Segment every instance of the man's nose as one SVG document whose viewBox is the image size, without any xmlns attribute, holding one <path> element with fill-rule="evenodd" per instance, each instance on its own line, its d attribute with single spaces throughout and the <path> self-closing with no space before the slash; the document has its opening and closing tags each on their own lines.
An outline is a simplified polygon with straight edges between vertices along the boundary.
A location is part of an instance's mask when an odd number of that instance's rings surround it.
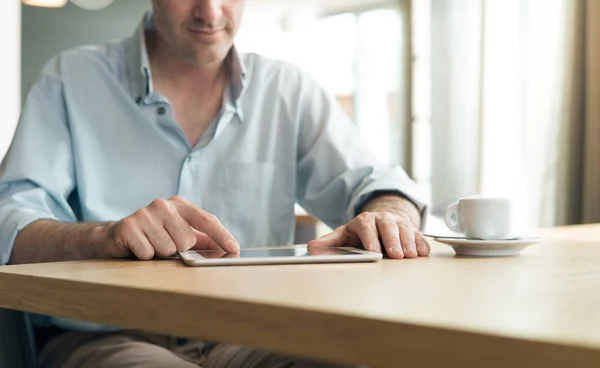
<svg viewBox="0 0 600 368">
<path fill-rule="evenodd" d="M 223 0 L 197 0 L 194 9 L 194 17 L 202 19 L 209 25 L 214 26 L 221 17 L 222 15 L 222 10 Z"/>
</svg>

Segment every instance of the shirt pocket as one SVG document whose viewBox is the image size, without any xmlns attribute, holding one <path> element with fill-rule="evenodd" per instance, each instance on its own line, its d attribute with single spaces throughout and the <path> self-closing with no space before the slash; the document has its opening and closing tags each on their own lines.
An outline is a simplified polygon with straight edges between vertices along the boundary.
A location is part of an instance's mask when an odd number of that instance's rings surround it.
<svg viewBox="0 0 600 368">
<path fill-rule="evenodd" d="M 220 189 L 222 201 L 217 215 L 223 223 L 233 234 L 244 248 L 251 247 L 274 245 L 282 245 L 290 242 L 293 235 L 295 192 L 292 175 L 287 173 L 284 164 L 255 162 L 230 162 L 219 167 L 216 183 Z"/>
</svg>

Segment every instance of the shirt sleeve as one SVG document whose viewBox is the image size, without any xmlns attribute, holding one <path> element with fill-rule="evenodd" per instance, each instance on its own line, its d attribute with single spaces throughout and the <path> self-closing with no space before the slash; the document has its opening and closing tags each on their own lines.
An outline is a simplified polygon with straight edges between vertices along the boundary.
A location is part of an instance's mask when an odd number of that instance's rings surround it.
<svg viewBox="0 0 600 368">
<path fill-rule="evenodd" d="M 382 192 L 395 193 L 408 199 L 415 205 L 421 214 L 421 227 L 424 226 L 427 209 L 423 193 L 417 185 L 400 166 L 383 164 L 378 161 L 362 137 L 356 125 L 351 122 L 335 98 L 326 92 L 309 77 L 305 76 L 302 81 L 300 91 L 299 133 L 298 144 L 297 198 L 300 205 L 332 228 L 345 224 L 355 217 L 361 206 L 373 196 Z"/>
<path fill-rule="evenodd" d="M 66 200 L 74 188 L 74 173 L 71 141 L 64 104 L 61 81 L 56 77 L 42 76 L 32 87 L 27 97 L 10 147 L 0 167 L 0 264 L 8 263 L 16 236 L 27 225 L 39 219 L 53 219 L 63 221 L 76 221 L 76 216 Z"/>
</svg>

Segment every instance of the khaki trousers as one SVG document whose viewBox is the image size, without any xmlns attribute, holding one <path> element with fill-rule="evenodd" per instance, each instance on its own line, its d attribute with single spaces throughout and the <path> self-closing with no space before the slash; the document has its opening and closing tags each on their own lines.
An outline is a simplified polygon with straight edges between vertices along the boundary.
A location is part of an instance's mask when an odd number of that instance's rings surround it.
<svg viewBox="0 0 600 368">
<path fill-rule="evenodd" d="M 300 368 L 330 368 L 343 366 L 302 359 L 294 358 L 236 345 L 220 344 L 210 345 L 200 341 L 138 331 L 125 331 L 114 333 L 85 332 L 69 331 L 54 338 L 47 343 L 40 354 L 39 365 L 44 368 L 77 368 L 81 367 L 98 368 L 144 367 L 155 368 L 161 367 L 188 368 L 285 368 L 289 367 Z"/>
</svg>

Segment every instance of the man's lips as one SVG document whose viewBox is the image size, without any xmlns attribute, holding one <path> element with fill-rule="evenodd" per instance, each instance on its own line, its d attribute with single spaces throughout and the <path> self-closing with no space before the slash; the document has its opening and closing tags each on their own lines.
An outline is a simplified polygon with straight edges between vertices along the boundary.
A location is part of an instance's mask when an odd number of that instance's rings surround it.
<svg viewBox="0 0 600 368">
<path fill-rule="evenodd" d="M 207 35 L 213 35 L 218 33 L 224 30 L 224 28 L 214 29 L 192 29 L 190 28 L 189 30 L 194 33 L 198 34 Z"/>
</svg>

